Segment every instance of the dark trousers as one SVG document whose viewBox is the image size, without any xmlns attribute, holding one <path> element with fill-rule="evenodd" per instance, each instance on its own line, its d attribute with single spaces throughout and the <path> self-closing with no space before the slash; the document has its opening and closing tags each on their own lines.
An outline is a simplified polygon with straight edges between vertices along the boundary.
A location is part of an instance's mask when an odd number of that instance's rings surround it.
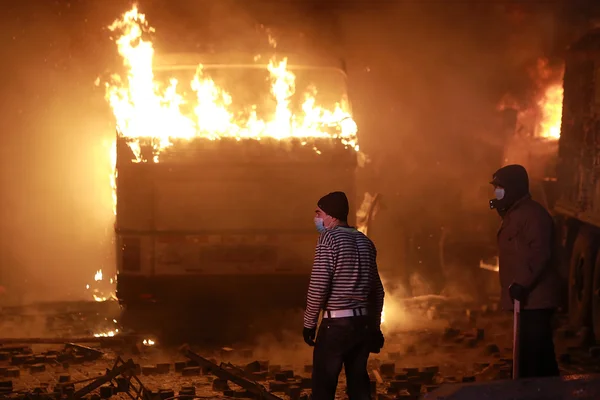
<svg viewBox="0 0 600 400">
<path fill-rule="evenodd" d="M 364 317 L 351 317 L 345 318 L 323 319 L 319 329 L 313 354 L 312 393 L 312 400 L 334 400 L 340 372 L 343 365 L 347 380 L 347 393 L 350 400 L 370 400 L 370 380 L 367 370 L 367 363 L 369 355 L 369 334 L 368 319 Z"/>
<path fill-rule="evenodd" d="M 520 316 L 520 332 L 519 377 L 523 378 L 540 377 L 559 376 L 559 371 L 554 349 L 553 336 L 552 321 L 554 310 L 550 309 L 540 309 L 536 310 L 522 310 Z"/>
</svg>

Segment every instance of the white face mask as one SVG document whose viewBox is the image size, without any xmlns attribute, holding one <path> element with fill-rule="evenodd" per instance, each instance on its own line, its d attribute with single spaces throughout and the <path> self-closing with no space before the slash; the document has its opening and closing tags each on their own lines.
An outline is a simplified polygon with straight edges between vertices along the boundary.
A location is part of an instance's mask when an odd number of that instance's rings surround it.
<svg viewBox="0 0 600 400">
<path fill-rule="evenodd" d="M 504 198 L 505 194 L 505 190 L 502 188 L 495 188 L 494 193 L 495 191 L 495 196 L 497 200 L 501 200 Z"/>
</svg>

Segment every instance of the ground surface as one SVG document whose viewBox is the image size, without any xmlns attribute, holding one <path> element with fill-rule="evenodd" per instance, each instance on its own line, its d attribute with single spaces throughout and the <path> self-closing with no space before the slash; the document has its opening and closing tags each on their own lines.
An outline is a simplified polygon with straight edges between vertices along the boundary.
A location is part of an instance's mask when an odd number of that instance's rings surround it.
<svg viewBox="0 0 600 400">
<path fill-rule="evenodd" d="M 76 382 L 98 378 L 114 367 L 117 358 L 133 361 L 135 374 L 147 389 L 163 400 L 181 394 L 207 398 L 247 397 L 243 390 L 230 382 L 226 386 L 205 368 L 199 368 L 176 346 L 165 346 L 159 341 L 149 347 L 142 342 L 152 338 L 120 332 L 112 339 L 96 339 L 95 343 L 81 343 L 85 346 L 98 349 L 101 353 L 74 346 L 65 349 L 65 343 L 94 333 L 107 335 L 118 328 L 118 307 L 109 303 L 76 303 L 4 310 L 1 328 L 3 345 L 0 349 L 0 391 L 14 395 L 35 392 L 53 392 L 61 382 Z M 381 353 L 371 356 L 369 368 L 374 387 L 380 398 L 416 398 L 446 383 L 469 381 L 482 382 L 509 378 L 511 369 L 512 316 L 494 310 L 494 305 L 474 305 L 437 297 L 424 297 L 408 301 L 387 318 L 385 346 Z M 311 349 L 302 342 L 299 332 L 280 332 L 272 335 L 264 335 L 244 343 L 229 343 L 226 349 L 193 342 L 190 347 L 194 352 L 219 364 L 223 362 L 242 367 L 244 376 L 257 380 L 277 396 L 296 398 L 310 394 Z M 557 352 L 563 374 L 600 373 L 600 349 L 586 343 L 586 337 L 558 328 L 556 339 Z M 62 338 L 51 344 L 18 344 L 16 337 Z M 124 393 L 115 393 L 109 389 L 102 389 L 105 396 L 114 394 L 115 398 L 128 398 Z M 344 397 L 345 381 L 342 372 L 339 388 L 339 398 Z M 92 381 L 74 384 L 75 392 Z M 87 397 L 100 394 L 100 389 L 95 389 Z M 68 384 L 62 392 L 69 393 Z"/>
</svg>

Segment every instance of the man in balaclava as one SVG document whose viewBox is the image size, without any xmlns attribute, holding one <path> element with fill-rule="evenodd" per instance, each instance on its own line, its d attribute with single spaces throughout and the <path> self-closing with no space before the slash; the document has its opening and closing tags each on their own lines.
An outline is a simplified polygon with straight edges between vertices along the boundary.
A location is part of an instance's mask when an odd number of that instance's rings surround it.
<svg viewBox="0 0 600 400">
<path fill-rule="evenodd" d="M 496 171 L 491 182 L 494 187 L 495 199 L 490 200 L 490 208 L 496 209 L 503 221 L 497 236 L 499 252 L 499 272 L 501 288 L 501 305 L 504 310 L 513 310 L 513 300 L 519 300 L 521 305 L 520 324 L 520 351 L 519 366 L 520 378 L 555 376 L 559 375 L 554 348 L 552 326 L 552 318 L 555 311 L 560 305 L 560 279 L 556 266 L 552 261 L 552 253 L 554 237 L 554 226 L 552 217 L 544 207 L 532 199 L 529 190 L 529 181 L 527 172 L 522 165 L 508 165 Z"/>
<path fill-rule="evenodd" d="M 370 353 L 379 353 L 385 342 L 380 327 L 384 296 L 384 291 L 377 267 L 375 246 L 369 238 L 355 228 L 348 226 L 347 220 L 349 209 L 347 197 L 343 192 L 334 192 L 320 198 L 315 211 L 315 225 L 320 234 L 317 244 L 307 297 L 307 304 L 304 316 L 303 336 L 306 343 L 313 347 L 312 400 L 334 400 L 340 371 L 345 366 L 347 382 L 347 391 L 350 399 L 370 399 L 370 380 L 367 370 L 367 362 Z M 323 317 L 317 336 L 316 331 L 319 314 L 323 310 Z"/>
</svg>

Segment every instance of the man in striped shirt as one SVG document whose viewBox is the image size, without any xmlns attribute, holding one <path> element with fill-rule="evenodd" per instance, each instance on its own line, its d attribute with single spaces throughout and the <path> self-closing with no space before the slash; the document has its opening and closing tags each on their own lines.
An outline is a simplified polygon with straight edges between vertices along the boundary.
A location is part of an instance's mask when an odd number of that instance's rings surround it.
<svg viewBox="0 0 600 400">
<path fill-rule="evenodd" d="M 314 347 L 313 357 L 312 400 L 334 400 L 339 375 L 344 365 L 347 382 L 347 391 L 350 399 L 370 399 L 370 381 L 367 370 L 367 363 L 370 352 L 378 353 L 383 346 L 384 339 L 380 329 L 380 324 L 384 298 L 384 289 L 378 273 L 376 261 L 376 249 L 372 241 L 359 231 L 347 224 L 349 208 L 347 197 L 343 192 L 333 192 L 320 199 L 316 210 L 315 223 L 317 230 L 321 233 L 317 244 L 307 297 L 307 304 L 304 316 L 303 338 L 307 344 Z M 321 309 L 323 316 L 317 337 L 316 328 Z"/>
</svg>

